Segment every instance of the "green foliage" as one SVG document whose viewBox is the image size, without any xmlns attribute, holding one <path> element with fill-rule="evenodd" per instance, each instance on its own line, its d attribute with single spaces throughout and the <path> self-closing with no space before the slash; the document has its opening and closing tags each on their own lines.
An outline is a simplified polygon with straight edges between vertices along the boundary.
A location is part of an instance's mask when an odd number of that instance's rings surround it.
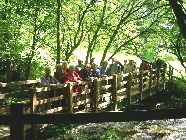
<svg viewBox="0 0 186 140">
<path fill-rule="evenodd" d="M 167 53 L 163 56 L 159 56 L 162 57 L 166 62 L 170 61 L 172 61 L 176 60 L 175 56 L 172 55 L 168 53 Z"/>
<path fill-rule="evenodd" d="M 6 105 L 10 105 L 14 103 L 16 103 L 27 100 L 30 100 L 28 93 L 22 93 L 24 94 L 14 97 L 5 97 L 4 100 L 5 98 L 4 104 Z M 22 89 L 22 92 L 24 92 L 24 89 Z M 20 92 L 21 92 L 21 91 L 20 90 Z"/>
<path fill-rule="evenodd" d="M 59 33 L 60 33 L 60 41 L 61 47 L 60 52 L 61 60 L 66 60 L 70 61 L 75 58 L 80 58 L 88 61 L 93 53 L 101 52 L 102 56 L 102 61 L 119 53 L 125 53 L 135 55 L 151 62 L 157 57 L 161 51 L 168 51 L 177 56 L 180 61 L 183 55 L 184 57 L 186 52 L 184 46 L 185 42 L 183 39 L 179 39 L 180 53 L 178 48 L 175 50 L 175 44 L 179 34 L 179 29 L 175 22 L 174 17 L 170 8 L 165 0 L 159 1 L 153 0 L 153 2 L 146 0 L 131 1 L 129 0 L 116 0 L 98 1 L 90 3 L 87 3 L 83 0 L 70 0 L 61 2 L 61 17 Z M 57 30 L 56 26 L 57 6 L 57 1 L 41 1 L 35 0 L 19 1 L 14 0 L 10 1 L 0 1 L 2 8 L 0 20 L 0 48 L 1 65 L 0 72 L 0 80 L 10 81 L 11 66 L 14 65 L 21 74 L 21 79 L 36 78 L 40 77 L 42 74 L 42 69 L 47 65 L 54 67 L 56 63 L 57 54 L 56 43 L 56 34 Z M 87 50 L 87 54 L 82 55 L 82 53 L 74 54 L 75 51 L 83 48 Z"/>
<path fill-rule="evenodd" d="M 41 78 L 44 73 L 44 68 L 45 64 L 41 64 L 41 62 L 39 61 L 33 61 L 32 64 L 31 71 L 28 79 L 36 79 Z"/>
<path fill-rule="evenodd" d="M 12 97 L 7 97 L 9 98 L 5 98 L 5 100 L 4 104 L 9 105 L 15 103 L 17 103 L 19 101 L 18 98 Z"/>
<path fill-rule="evenodd" d="M 100 137 L 101 140 L 121 140 L 122 139 L 121 135 L 116 129 L 110 128 L 110 129 L 106 131 L 106 133 L 101 136 Z"/>
<path fill-rule="evenodd" d="M 50 127 L 50 128 L 45 131 L 48 131 L 44 133 L 50 134 L 53 138 L 57 140 L 58 139 L 68 139 L 66 137 L 68 134 L 70 130 L 70 125 L 60 124 L 62 125 L 54 125 Z"/>
<path fill-rule="evenodd" d="M 149 62 L 154 62 L 156 57 L 157 57 L 157 52 L 152 49 L 153 50 L 150 49 L 142 48 L 141 53 L 140 52 L 139 57 L 143 60 L 145 60 Z"/>
<path fill-rule="evenodd" d="M 186 97 L 186 74 L 183 78 L 185 79 L 175 78 L 174 79 L 173 84 L 174 82 L 173 87 L 174 91 L 173 92 L 177 95 L 182 97 Z"/>
<path fill-rule="evenodd" d="M 6 92 L 10 93 L 12 94 L 10 94 L 6 96 L 5 96 L 4 100 L 4 104 L 7 105 L 9 105 L 13 103 L 16 103 L 27 100 L 30 100 L 30 94 L 28 94 L 28 89 L 29 89 L 31 88 L 27 85 L 22 86 L 14 85 L 15 86 L 10 86 L 12 87 L 8 88 Z M 15 95 L 18 94 L 20 95 Z"/>
</svg>

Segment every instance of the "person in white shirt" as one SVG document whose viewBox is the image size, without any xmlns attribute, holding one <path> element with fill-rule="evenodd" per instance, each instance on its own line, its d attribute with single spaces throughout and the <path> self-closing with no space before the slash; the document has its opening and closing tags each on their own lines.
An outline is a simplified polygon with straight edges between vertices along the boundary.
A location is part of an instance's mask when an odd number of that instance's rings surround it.
<svg viewBox="0 0 186 140">
<path fill-rule="evenodd" d="M 44 86 L 50 86 L 52 84 L 59 84 L 59 81 L 55 78 L 52 76 L 51 75 L 51 67 L 50 66 L 46 66 L 44 70 L 45 72 L 44 76 L 42 76 L 41 81 L 41 85 Z"/>
</svg>

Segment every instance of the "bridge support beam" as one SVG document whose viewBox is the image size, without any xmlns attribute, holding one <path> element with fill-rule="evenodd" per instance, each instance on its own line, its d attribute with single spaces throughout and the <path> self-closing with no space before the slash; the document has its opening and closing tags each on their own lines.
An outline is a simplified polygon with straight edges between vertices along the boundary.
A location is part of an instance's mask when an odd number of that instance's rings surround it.
<svg viewBox="0 0 186 140">
<path fill-rule="evenodd" d="M 10 126 L 10 140 L 24 140 L 24 125 L 22 121 L 23 120 L 17 119 L 19 120 L 15 119 L 14 121 L 15 123 L 11 125 Z M 13 115 L 23 115 L 24 113 L 24 104 L 11 104 L 10 107 L 10 114 Z"/>
</svg>

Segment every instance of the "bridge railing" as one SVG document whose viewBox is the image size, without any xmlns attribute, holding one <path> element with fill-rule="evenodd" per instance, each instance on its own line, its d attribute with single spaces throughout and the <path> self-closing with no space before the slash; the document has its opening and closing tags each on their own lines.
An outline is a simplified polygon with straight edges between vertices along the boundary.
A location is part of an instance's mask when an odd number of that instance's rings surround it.
<svg viewBox="0 0 186 140">
<path fill-rule="evenodd" d="M 142 71 L 134 73 L 122 74 L 104 77 L 87 82 L 83 81 L 79 84 L 75 83 L 70 83 L 67 85 L 62 84 L 57 86 L 45 87 L 38 86 L 38 80 L 31 80 L 21 81 L 9 83 L 0 83 L 1 89 L 6 88 L 15 89 L 12 91 L 6 91 L 6 93 L 1 93 L 2 98 L 5 96 L 15 96 L 19 97 L 20 94 L 24 94 L 22 92 L 28 93 L 30 97 L 30 101 L 23 101 L 26 103 L 30 102 L 31 106 L 31 113 L 45 113 L 66 112 L 71 112 L 71 113 L 80 111 L 87 112 L 95 112 L 103 110 L 108 110 L 108 106 L 110 107 L 109 110 L 118 110 L 121 103 L 125 101 L 125 105 L 129 105 L 133 103 L 143 99 L 161 90 L 165 89 L 165 83 L 172 80 L 171 76 L 172 72 L 172 67 L 165 67 L 160 69 L 152 69 L 148 71 Z M 18 91 L 19 87 L 27 85 L 24 91 Z M 74 91 L 74 88 L 78 88 L 78 91 Z M 59 103 L 53 103 L 57 101 Z"/>
<path fill-rule="evenodd" d="M 118 110 L 122 107 L 126 105 L 126 106 L 141 100 L 161 90 L 165 89 L 166 82 L 172 80 L 171 76 L 172 72 L 171 67 L 166 67 L 159 69 L 152 69 L 148 71 L 142 71 L 134 73 L 121 74 L 99 78 L 99 79 L 95 78 L 94 80 L 87 82 L 83 81 L 78 84 L 73 82 L 65 85 L 63 84 L 55 86 L 48 87 L 44 87 L 38 86 L 38 80 L 31 80 L 21 81 L 9 83 L 0 83 L 0 88 L 8 88 L 13 89 L 14 86 L 14 90 L 19 89 L 20 86 L 25 85 L 28 87 L 23 91 L 29 94 L 31 100 L 24 101 L 22 102 L 31 104 L 30 113 L 40 113 L 44 114 L 44 113 L 67 112 L 71 113 L 78 112 L 94 112 L 107 110 Z M 6 93 L 1 93 L 2 97 L 7 95 L 12 96 L 18 96 L 24 92 L 17 91 L 11 91 L 11 93 L 7 91 Z M 76 87 L 77 91 L 74 90 Z"/>
<path fill-rule="evenodd" d="M 70 82 L 69 84 L 63 85 L 58 85 L 54 87 L 33 87 L 30 91 L 31 95 L 31 112 L 35 114 L 36 113 L 45 113 L 66 112 L 70 113 L 87 112 L 112 111 L 119 110 L 126 106 L 128 106 L 143 99 L 148 97 L 157 92 L 165 89 L 166 84 L 169 79 L 167 79 L 168 75 L 166 75 L 165 68 L 160 69 L 152 69 L 148 71 L 141 71 L 137 73 L 120 74 L 107 77 L 97 78 L 93 79 L 92 81 L 86 82 L 83 81 L 79 83 Z"/>
</svg>

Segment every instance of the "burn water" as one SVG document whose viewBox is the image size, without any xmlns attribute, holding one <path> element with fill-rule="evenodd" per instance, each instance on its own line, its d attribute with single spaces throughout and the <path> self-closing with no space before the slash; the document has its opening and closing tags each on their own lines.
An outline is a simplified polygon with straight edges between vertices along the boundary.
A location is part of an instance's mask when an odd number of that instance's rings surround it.
<svg viewBox="0 0 186 140">
<path fill-rule="evenodd" d="M 121 122 L 117 122 L 97 123 L 93 123 L 78 125 L 71 125 L 69 130 L 68 133 L 64 134 L 57 134 L 52 138 L 50 139 L 63 139 L 86 140 L 108 140 L 106 139 L 115 140 L 186 140 L 186 118 L 182 118 L 184 119 L 173 119 L 155 120 L 141 121 Z M 130 107 L 130 109 L 146 109 L 178 107 L 186 106 L 186 98 L 184 97 L 178 97 L 173 94 L 169 95 L 161 93 L 151 97 Z"/>
</svg>

